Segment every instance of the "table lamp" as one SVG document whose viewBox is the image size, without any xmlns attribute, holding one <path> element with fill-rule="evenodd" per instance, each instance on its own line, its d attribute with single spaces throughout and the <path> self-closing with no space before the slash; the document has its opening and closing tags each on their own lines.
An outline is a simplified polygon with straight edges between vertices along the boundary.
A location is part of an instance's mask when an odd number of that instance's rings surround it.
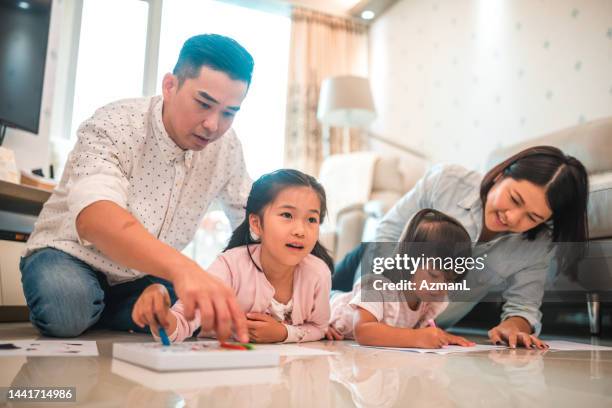
<svg viewBox="0 0 612 408">
<path fill-rule="evenodd" d="M 343 151 L 348 153 L 350 145 L 350 127 L 366 127 L 376 118 L 376 114 L 368 78 L 353 76 L 336 76 L 327 78 L 322 82 L 319 99 L 317 114 L 319 120 L 324 126 L 324 148 L 326 152 L 325 157 L 330 153 L 329 126 L 343 127 Z"/>
</svg>

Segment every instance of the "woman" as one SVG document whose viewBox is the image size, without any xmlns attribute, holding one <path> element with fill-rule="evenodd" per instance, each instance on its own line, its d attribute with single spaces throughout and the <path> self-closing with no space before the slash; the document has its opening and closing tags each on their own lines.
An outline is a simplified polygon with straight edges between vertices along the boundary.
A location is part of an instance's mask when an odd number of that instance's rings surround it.
<svg viewBox="0 0 612 408">
<path fill-rule="evenodd" d="M 501 290 L 504 301 L 501 323 L 487 332 L 493 343 L 505 342 L 510 346 L 540 347 L 542 343 L 537 337 L 541 328 L 540 306 L 551 261 L 555 261 L 558 271 L 571 274 L 573 262 L 581 255 L 579 251 L 555 251 L 551 243 L 563 242 L 584 243 L 588 237 L 587 215 L 588 179 L 584 166 L 576 159 L 551 146 L 539 146 L 526 149 L 497 165 L 484 176 L 456 165 L 437 166 L 431 169 L 384 217 L 377 229 L 375 242 L 397 242 L 406 223 L 414 213 L 424 208 L 433 208 L 455 218 L 463 224 L 473 241 L 473 257 L 486 256 L 486 270 L 468 274 L 469 299 L 463 298 L 458 302 L 452 302 L 437 321 L 443 327 L 454 324 L 469 312 L 478 301 L 494 290 Z M 350 290 L 362 248 L 357 248 L 337 266 L 332 289 Z"/>
</svg>

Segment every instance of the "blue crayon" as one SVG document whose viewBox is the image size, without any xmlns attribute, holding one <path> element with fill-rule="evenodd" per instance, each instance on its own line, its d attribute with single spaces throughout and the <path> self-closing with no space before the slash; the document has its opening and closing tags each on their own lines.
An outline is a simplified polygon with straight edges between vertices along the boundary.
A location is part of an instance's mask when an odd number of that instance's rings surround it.
<svg viewBox="0 0 612 408">
<path fill-rule="evenodd" d="M 159 332 L 159 336 L 161 339 L 162 344 L 165 346 L 170 346 L 170 341 L 164 328 L 163 327 L 159 327 L 158 332 Z"/>
</svg>

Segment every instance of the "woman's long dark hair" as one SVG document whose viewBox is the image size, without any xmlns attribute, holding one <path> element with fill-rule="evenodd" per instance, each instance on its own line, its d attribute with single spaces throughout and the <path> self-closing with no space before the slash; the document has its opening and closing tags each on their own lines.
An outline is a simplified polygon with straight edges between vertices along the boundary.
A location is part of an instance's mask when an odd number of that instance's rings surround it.
<svg viewBox="0 0 612 408">
<path fill-rule="evenodd" d="M 577 271 L 573 267 L 583 254 L 584 248 L 582 244 L 588 240 L 588 230 L 587 207 L 589 187 L 587 172 L 582 163 L 574 157 L 564 154 L 560 149 L 550 146 L 537 146 L 523 150 L 494 167 L 483 178 L 480 189 L 480 195 L 484 208 L 489 191 L 495 183 L 497 176 L 510 177 L 516 180 L 525 180 L 544 188 L 548 204 L 552 211 L 552 241 L 556 243 L 573 243 L 571 250 L 557 250 L 557 258 L 559 271 L 567 273 L 574 278 Z M 548 223 L 543 223 L 524 233 L 527 240 L 534 240 L 544 229 L 550 229 Z"/>
<path fill-rule="evenodd" d="M 323 187 L 315 178 L 311 176 L 294 169 L 282 169 L 269 173 L 265 174 L 255 181 L 252 186 L 247 201 L 245 219 L 233 232 L 231 236 L 228 244 L 224 251 L 241 246 L 247 246 L 247 250 L 251 255 L 248 245 L 260 242 L 253 239 L 250 233 L 249 215 L 254 214 L 259 216 L 263 226 L 263 215 L 265 207 L 274 201 L 281 190 L 290 187 L 308 187 L 313 189 L 319 198 L 320 204 L 320 223 L 323 222 L 327 211 L 326 206 L 326 195 Z M 311 253 L 311 254 L 323 260 L 333 273 L 334 265 L 333 260 L 326 249 L 317 241 Z M 259 265 L 255 264 L 258 269 L 260 269 Z"/>
</svg>

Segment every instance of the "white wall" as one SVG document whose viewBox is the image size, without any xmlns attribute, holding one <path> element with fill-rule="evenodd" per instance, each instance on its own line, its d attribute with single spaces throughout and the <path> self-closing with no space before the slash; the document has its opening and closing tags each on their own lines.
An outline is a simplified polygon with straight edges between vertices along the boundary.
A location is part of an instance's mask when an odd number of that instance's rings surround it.
<svg viewBox="0 0 612 408">
<path fill-rule="evenodd" d="M 374 96 L 379 116 L 371 129 L 376 133 L 425 153 L 435 162 L 446 161 L 460 163 L 472 168 L 478 168 L 488 152 L 497 147 L 509 145 L 548 132 L 612 114 L 612 0 L 401 0 L 373 23 L 370 35 L 370 71 Z"/>
</svg>

